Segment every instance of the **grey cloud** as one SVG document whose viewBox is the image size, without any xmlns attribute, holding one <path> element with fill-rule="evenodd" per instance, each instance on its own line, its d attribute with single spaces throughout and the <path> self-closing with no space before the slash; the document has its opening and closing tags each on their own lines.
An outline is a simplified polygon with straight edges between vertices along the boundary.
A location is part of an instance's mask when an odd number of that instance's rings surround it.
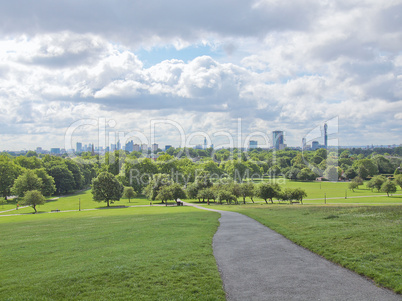
<svg viewBox="0 0 402 301">
<path fill-rule="evenodd" d="M 163 1 L 150 0 L 146 1 L 57 1 L 44 0 L 35 2 L 27 1 L 9 1 L 3 4 L 0 16 L 2 34 L 17 34 L 22 33 L 35 34 L 39 32 L 57 32 L 67 30 L 79 33 L 94 33 L 102 35 L 114 40 L 118 39 L 127 44 L 135 44 L 158 35 L 163 39 L 178 38 L 193 40 L 202 37 L 205 33 L 234 36 L 260 36 L 269 31 L 294 30 L 307 29 L 317 12 L 318 5 L 314 2 L 298 1 L 287 2 L 277 1 L 253 8 L 253 1 L 239 1 L 235 4 L 230 0 L 218 1 L 209 0 L 196 2 L 183 0 Z"/>
</svg>

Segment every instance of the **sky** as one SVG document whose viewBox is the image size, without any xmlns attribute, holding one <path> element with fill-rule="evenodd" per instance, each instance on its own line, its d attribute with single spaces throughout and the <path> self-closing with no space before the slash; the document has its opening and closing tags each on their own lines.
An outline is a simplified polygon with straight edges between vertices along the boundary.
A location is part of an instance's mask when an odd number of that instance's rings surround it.
<svg viewBox="0 0 402 301">
<path fill-rule="evenodd" d="M 290 1 L 268 0 L 244 1 L 213 0 L 198 1 L 176 0 L 166 1 L 144 0 L 130 1 L 84 0 L 54 1 L 50 0 L 24 1 L 16 0 L 2 2 L 0 13 L 0 150 L 15 150 L 58 147 L 69 149 L 79 142 L 106 146 L 118 140 L 152 144 L 182 146 L 202 144 L 205 138 L 216 147 L 247 145 L 249 140 L 257 140 L 261 146 L 270 143 L 272 130 L 285 131 L 285 143 L 291 146 L 301 146 L 303 137 L 317 141 L 324 123 L 328 123 L 333 145 L 402 144 L 402 0 L 341 0 L 337 1 L 295 0 Z"/>
</svg>

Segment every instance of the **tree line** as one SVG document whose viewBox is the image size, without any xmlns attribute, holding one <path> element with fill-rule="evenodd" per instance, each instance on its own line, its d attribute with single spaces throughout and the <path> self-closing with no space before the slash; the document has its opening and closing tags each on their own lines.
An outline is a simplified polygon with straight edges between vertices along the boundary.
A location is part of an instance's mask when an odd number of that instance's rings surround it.
<svg viewBox="0 0 402 301">
<path fill-rule="evenodd" d="M 253 191 L 254 195 L 261 195 L 260 188 L 246 189 L 247 182 L 264 177 L 282 176 L 294 181 L 311 181 L 319 177 L 326 179 L 369 179 L 382 174 L 388 176 L 401 174 L 402 160 L 398 156 L 402 148 L 386 149 L 393 153 L 370 151 L 360 152 L 359 149 L 338 151 L 321 149 L 314 151 L 301 151 L 290 149 L 278 151 L 256 149 L 246 152 L 239 149 L 201 150 L 170 148 L 167 152 L 159 153 L 156 160 L 141 157 L 142 153 L 134 152 L 117 151 L 101 155 L 84 153 L 74 158 L 46 155 L 39 155 L 34 152 L 29 152 L 24 156 L 13 156 L 4 153 L 0 155 L 0 195 L 5 198 L 11 195 L 24 197 L 25 192 L 35 190 L 46 196 L 66 194 L 93 185 L 93 179 L 105 172 L 112 174 L 123 187 L 133 187 L 133 193 L 143 193 L 151 199 L 174 200 L 179 193 L 178 185 L 185 188 L 185 193 L 193 198 L 229 201 L 246 195 L 245 191 Z M 153 192 L 150 198 L 148 185 L 162 177 L 169 179 L 171 185 L 162 185 L 167 187 L 157 193 Z M 224 179 L 229 181 L 223 189 L 223 184 L 200 188 L 201 182 L 197 177 L 209 175 L 212 182 Z M 278 200 L 297 199 L 290 191 L 283 191 L 277 195 Z"/>
</svg>

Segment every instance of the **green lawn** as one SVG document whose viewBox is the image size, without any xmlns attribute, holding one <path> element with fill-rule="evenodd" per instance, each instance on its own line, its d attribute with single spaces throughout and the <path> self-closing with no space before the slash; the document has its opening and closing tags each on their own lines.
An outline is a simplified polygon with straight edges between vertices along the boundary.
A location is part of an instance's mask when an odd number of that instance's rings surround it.
<svg viewBox="0 0 402 301">
<path fill-rule="evenodd" d="M 83 209 L 101 208 L 106 206 L 106 203 L 104 202 L 99 203 L 92 200 L 92 195 L 91 190 L 86 190 L 67 196 L 63 196 L 52 200 L 53 196 L 43 205 L 37 207 L 38 212 L 49 212 L 57 209 L 62 211 L 69 210 L 78 210 L 79 206 Z M 150 201 L 143 197 L 138 197 L 130 200 L 126 199 L 122 199 L 110 205 L 113 207 L 120 206 L 126 206 L 149 205 Z M 10 212 L 6 212 L 0 213 L 0 215 L 13 214 L 32 213 L 35 211 L 31 208 L 20 208 L 18 211 L 14 210 Z M 4 205 L 4 210 L 0 204 L 0 211 L 4 211 L 16 208 L 16 201 L 10 201 L 8 205 Z M 161 202 L 154 202 L 155 204 L 159 204 Z"/>
<path fill-rule="evenodd" d="M 23 215 L 0 218 L 0 252 L 1 256 L 0 279 L 0 300 L 75 300 L 79 299 L 92 300 L 226 300 L 220 277 L 212 251 L 212 238 L 217 229 L 219 214 L 186 207 L 146 207 L 46 214 Z"/>
<path fill-rule="evenodd" d="M 257 204 L 256 205 L 230 206 L 219 206 L 220 209 L 240 212 L 258 221 L 300 245 L 332 261 L 342 265 L 362 275 L 369 277 L 379 284 L 392 289 L 398 293 L 402 293 L 402 206 L 324 206 L 284 205 L 268 206 Z"/>
<path fill-rule="evenodd" d="M 395 194 L 388 197 L 384 192 L 377 192 L 377 190 L 372 191 L 364 186 L 366 185 L 361 185 L 359 189 L 352 191 L 348 189 L 349 182 L 303 182 L 287 180 L 282 178 L 275 179 L 282 189 L 289 188 L 301 188 L 305 190 L 307 194 L 307 198 L 302 202 L 306 204 L 330 204 L 343 204 L 348 203 L 357 204 L 402 204 L 402 191 L 399 186 Z M 258 203 L 265 203 L 265 201 L 256 197 L 253 200 Z M 250 199 L 246 198 L 246 203 L 252 203 Z M 190 200 L 190 202 L 198 202 L 198 200 Z M 239 202 L 244 200 L 239 197 Z M 267 181 L 274 181 L 267 179 L 263 179 Z M 277 204 L 277 199 L 273 201 Z"/>
</svg>

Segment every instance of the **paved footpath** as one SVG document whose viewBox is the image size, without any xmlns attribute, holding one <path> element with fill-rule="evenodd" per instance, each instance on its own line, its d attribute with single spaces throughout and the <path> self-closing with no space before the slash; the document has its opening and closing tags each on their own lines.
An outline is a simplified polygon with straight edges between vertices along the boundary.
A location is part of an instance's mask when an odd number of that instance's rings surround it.
<svg viewBox="0 0 402 301">
<path fill-rule="evenodd" d="M 299 246 L 251 218 L 235 212 L 219 211 L 221 214 L 220 225 L 213 239 L 213 250 L 223 282 L 227 296 L 227 300 L 287 300 L 324 300 L 371 301 L 402 300 L 402 296 L 395 294 L 388 290 L 377 287 L 370 281 L 315 254 Z M 195 206 L 202 209 L 206 208 Z"/>
</svg>

